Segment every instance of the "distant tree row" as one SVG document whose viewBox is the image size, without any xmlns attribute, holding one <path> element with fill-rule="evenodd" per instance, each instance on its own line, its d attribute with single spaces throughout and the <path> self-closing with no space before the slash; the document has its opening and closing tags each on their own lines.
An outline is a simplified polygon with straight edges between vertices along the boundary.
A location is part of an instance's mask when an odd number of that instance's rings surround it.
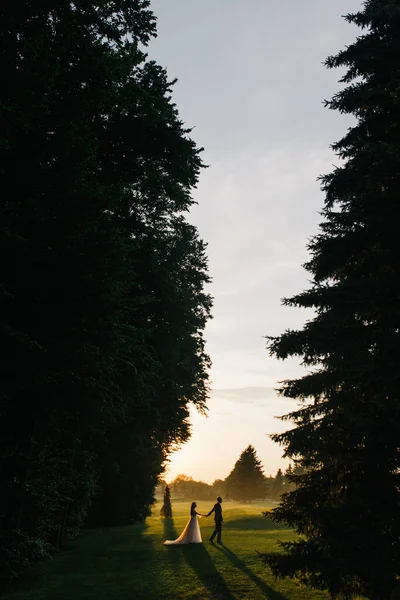
<svg viewBox="0 0 400 600">
<path fill-rule="evenodd" d="M 282 494 L 292 491 L 296 489 L 296 477 L 304 473 L 304 468 L 296 464 L 290 466 L 284 471 L 279 469 L 274 477 L 267 477 L 268 489 L 268 498 L 276 501 L 280 501 Z"/>
<path fill-rule="evenodd" d="M 280 468 L 275 477 L 265 477 L 264 470 L 261 462 L 258 458 L 254 447 L 250 445 L 243 451 L 231 472 L 225 480 L 217 479 L 210 485 L 200 481 L 196 481 L 191 477 L 184 475 L 178 475 L 169 485 L 175 497 L 181 497 L 188 500 L 213 500 L 219 495 L 228 500 L 233 500 L 241 502 L 247 502 L 266 499 L 279 500 L 282 493 L 295 489 L 295 484 L 292 477 L 303 472 L 303 468 L 296 466 L 289 466 L 284 474 Z M 159 486 L 159 494 L 161 495 L 165 487 L 165 483 Z"/>
<path fill-rule="evenodd" d="M 216 498 L 216 491 L 213 485 L 210 485 L 201 481 L 196 481 L 191 477 L 180 473 L 169 485 L 169 486 L 174 497 L 180 497 L 191 501 L 200 500 L 210 500 Z"/>
<path fill-rule="evenodd" d="M 81 0 L 0 3 L 0 65 L 4 84 L 0 89 L 0 186 L 3 195 L 0 210 L 0 242 L 2 261 L 0 289 L 2 364 L 2 386 L 0 406 L 0 581 L 60 546 L 84 524 L 107 525 L 130 522 L 148 515 L 156 483 L 171 445 L 189 439 L 188 404 L 205 409 L 209 361 L 204 349 L 203 330 L 210 313 L 211 299 L 203 290 L 208 279 L 205 247 L 196 229 L 185 219 L 202 166 L 200 150 L 190 138 L 171 99 L 172 86 L 164 69 L 147 59 L 143 50 L 155 33 L 155 19 L 146 0 Z"/>
</svg>

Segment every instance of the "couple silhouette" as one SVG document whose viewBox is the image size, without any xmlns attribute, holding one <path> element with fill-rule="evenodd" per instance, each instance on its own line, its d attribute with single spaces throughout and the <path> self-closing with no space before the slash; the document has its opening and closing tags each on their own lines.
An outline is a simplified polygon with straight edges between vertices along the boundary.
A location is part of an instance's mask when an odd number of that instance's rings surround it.
<svg viewBox="0 0 400 600">
<path fill-rule="evenodd" d="M 196 543 L 202 543 L 202 539 L 198 520 L 198 516 L 207 517 L 214 513 L 215 527 L 209 541 L 212 542 L 217 535 L 217 542 L 221 544 L 222 525 L 223 521 L 222 512 L 222 498 L 218 496 L 217 502 L 209 513 L 205 515 L 197 512 L 196 510 L 197 504 L 193 502 L 190 509 L 190 518 L 180 536 L 175 540 L 168 540 L 164 542 L 164 545 L 174 545 Z"/>
</svg>

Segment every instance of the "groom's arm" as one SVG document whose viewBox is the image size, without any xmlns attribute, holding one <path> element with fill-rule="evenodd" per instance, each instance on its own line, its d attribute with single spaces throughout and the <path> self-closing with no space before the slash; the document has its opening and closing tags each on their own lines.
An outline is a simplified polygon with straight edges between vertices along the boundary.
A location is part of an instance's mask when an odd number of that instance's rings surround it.
<svg viewBox="0 0 400 600">
<path fill-rule="evenodd" d="M 215 505 L 212 510 L 206 515 L 207 517 L 211 515 L 215 510 Z"/>
</svg>

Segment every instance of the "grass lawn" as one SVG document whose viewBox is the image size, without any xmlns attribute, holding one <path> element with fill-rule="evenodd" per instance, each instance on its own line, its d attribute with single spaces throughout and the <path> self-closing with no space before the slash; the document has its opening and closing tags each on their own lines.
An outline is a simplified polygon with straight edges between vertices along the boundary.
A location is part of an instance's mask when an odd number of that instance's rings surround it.
<svg viewBox="0 0 400 600">
<path fill-rule="evenodd" d="M 275 581 L 268 569 L 257 558 L 256 550 L 268 551 L 277 549 L 277 540 L 294 539 L 293 531 L 281 527 L 262 517 L 261 512 L 265 505 L 243 505 L 227 502 L 223 504 L 224 521 L 223 532 L 223 545 L 209 544 L 208 539 L 213 529 L 213 517 L 199 519 L 204 544 L 164 547 L 162 543 L 165 539 L 175 539 L 187 522 L 191 502 L 173 501 L 173 520 L 163 520 L 158 516 L 160 505 L 155 506 L 154 515 L 143 524 L 99 530 L 87 531 L 64 551 L 35 567 L 25 578 L 9 588 L 3 596 L 4 600 L 255 600 L 263 598 L 274 600 L 327 600 L 328 596 L 321 592 L 309 590 L 299 583 L 291 580 Z M 213 502 L 198 502 L 197 511 L 205 513 L 211 509 Z"/>
</svg>

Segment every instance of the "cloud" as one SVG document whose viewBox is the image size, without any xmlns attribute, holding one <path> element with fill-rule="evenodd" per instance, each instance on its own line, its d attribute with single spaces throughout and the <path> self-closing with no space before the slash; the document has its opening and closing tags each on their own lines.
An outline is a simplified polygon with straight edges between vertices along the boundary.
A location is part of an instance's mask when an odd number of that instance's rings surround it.
<svg viewBox="0 0 400 600">
<path fill-rule="evenodd" d="M 242 387 L 244 388 L 220 389 L 216 389 L 212 390 L 211 397 L 213 398 L 226 399 L 236 403 L 253 404 L 263 405 L 268 404 L 276 404 L 277 396 L 277 392 L 271 387 Z"/>
</svg>

